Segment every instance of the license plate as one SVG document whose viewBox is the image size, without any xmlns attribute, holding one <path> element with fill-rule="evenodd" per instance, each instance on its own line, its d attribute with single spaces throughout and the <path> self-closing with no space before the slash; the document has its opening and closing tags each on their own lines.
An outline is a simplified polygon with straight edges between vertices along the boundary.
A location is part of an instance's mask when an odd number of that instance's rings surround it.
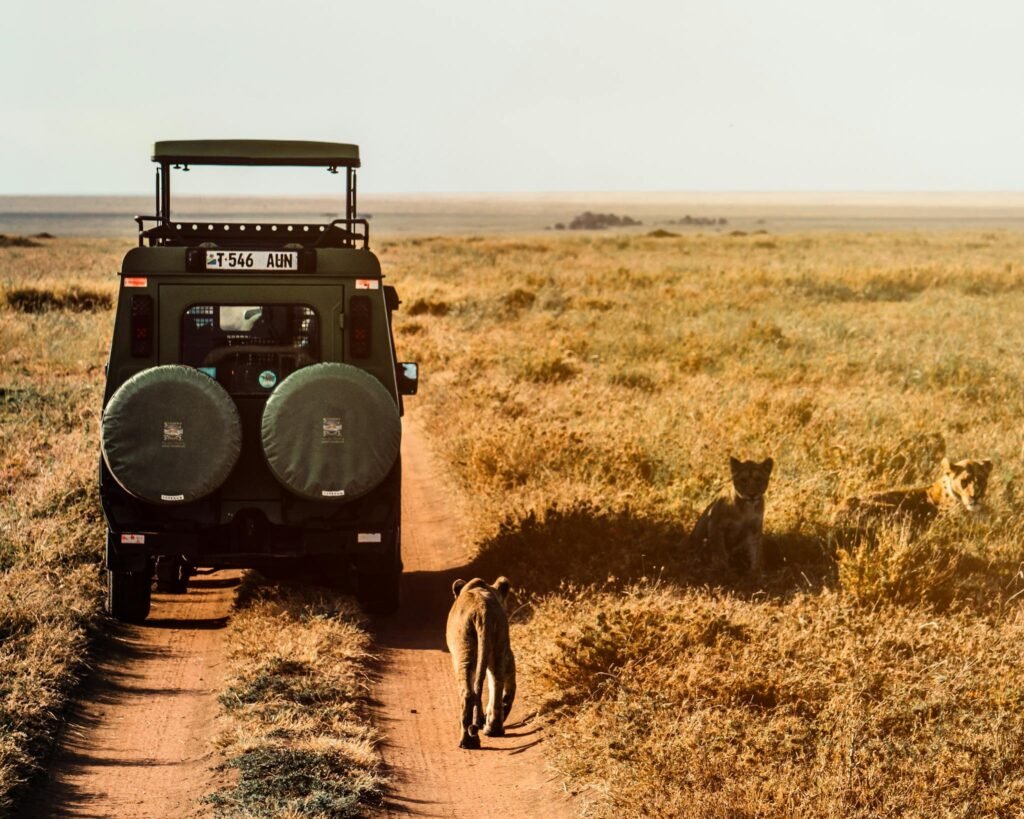
<svg viewBox="0 0 1024 819">
<path fill-rule="evenodd" d="M 294 271 L 298 270 L 298 254 L 294 251 L 236 251 L 206 250 L 206 270 L 275 270 Z"/>
</svg>

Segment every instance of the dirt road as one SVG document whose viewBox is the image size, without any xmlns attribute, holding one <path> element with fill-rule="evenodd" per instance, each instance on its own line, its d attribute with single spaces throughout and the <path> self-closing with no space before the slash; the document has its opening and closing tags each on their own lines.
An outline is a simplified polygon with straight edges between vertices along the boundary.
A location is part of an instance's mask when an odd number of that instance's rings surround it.
<svg viewBox="0 0 1024 819">
<path fill-rule="evenodd" d="M 117 626 L 100 651 L 100 658 L 65 725 L 45 783 L 19 816 L 48 817 L 187 817 L 205 815 L 194 800 L 212 789 L 215 759 L 211 743 L 218 706 L 216 698 L 223 685 L 225 632 L 239 572 L 223 572 L 194 579 L 187 596 L 155 594 L 151 617 L 141 626 Z"/>
<path fill-rule="evenodd" d="M 543 733 L 537 726 L 522 723 L 522 704 L 514 707 L 504 739 L 482 737 L 483 751 L 469 751 L 458 749 L 460 708 L 456 699 L 455 679 L 444 641 L 444 627 L 451 600 L 451 581 L 460 576 L 469 580 L 467 539 L 463 535 L 458 494 L 430 453 L 421 429 L 407 418 L 403 446 L 403 558 L 405 567 L 402 608 L 394 618 L 378 623 L 376 638 L 386 664 L 379 692 L 378 725 L 388 738 L 382 752 L 395 780 L 388 815 L 440 817 L 555 817 L 576 815 L 546 769 L 542 753 Z M 514 581 L 514 566 L 507 571 Z"/>
<path fill-rule="evenodd" d="M 225 632 L 239 572 L 224 572 L 196 579 L 187 596 L 155 595 L 152 614 L 143 626 L 117 626 L 69 719 L 43 785 L 18 815 L 45 817 L 193 817 L 209 813 L 194 800 L 213 789 L 216 758 L 211 749 L 218 695 L 224 680 Z M 506 738 L 483 738 L 484 751 L 459 750 L 458 708 L 450 659 L 444 648 L 444 625 L 450 603 L 452 579 L 467 575 L 467 542 L 462 534 L 457 494 L 431 456 L 419 425 L 407 421 L 403 450 L 403 547 L 405 571 L 402 611 L 375 624 L 375 634 L 384 665 L 376 697 L 378 725 L 387 738 L 382 752 L 395 783 L 385 812 L 389 815 L 443 817 L 554 817 L 575 815 L 543 763 L 541 730 L 522 721 L 522 701 L 512 713 Z"/>
</svg>

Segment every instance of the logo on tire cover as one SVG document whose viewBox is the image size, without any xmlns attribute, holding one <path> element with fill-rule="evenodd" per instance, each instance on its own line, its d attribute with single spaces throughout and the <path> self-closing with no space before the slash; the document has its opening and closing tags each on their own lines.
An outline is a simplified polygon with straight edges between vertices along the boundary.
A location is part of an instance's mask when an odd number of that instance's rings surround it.
<svg viewBox="0 0 1024 819">
<path fill-rule="evenodd" d="M 337 444 L 344 443 L 343 428 L 341 418 L 334 417 L 330 418 L 323 418 L 322 436 L 322 443 L 327 444 Z"/>
<path fill-rule="evenodd" d="M 185 448 L 183 423 L 179 421 L 164 421 L 163 426 L 163 434 L 162 447 L 169 448 Z"/>
</svg>

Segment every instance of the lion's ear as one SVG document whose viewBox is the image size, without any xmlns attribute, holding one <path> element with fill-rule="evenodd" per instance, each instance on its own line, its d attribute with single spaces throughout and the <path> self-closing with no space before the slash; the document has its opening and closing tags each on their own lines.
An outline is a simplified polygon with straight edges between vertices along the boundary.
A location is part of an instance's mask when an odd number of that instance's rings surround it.
<svg viewBox="0 0 1024 819">
<path fill-rule="evenodd" d="M 454 581 L 452 587 L 453 597 L 457 599 L 462 589 L 466 584 L 466 580 L 458 579 Z"/>
<path fill-rule="evenodd" d="M 979 462 L 983 472 L 986 477 L 990 474 L 993 467 L 993 462 L 989 459 L 984 459 Z"/>
<path fill-rule="evenodd" d="M 941 467 L 944 473 L 949 474 L 953 473 L 952 465 L 948 457 L 944 457 L 941 462 Z"/>
<path fill-rule="evenodd" d="M 761 463 L 761 467 L 766 476 L 770 476 L 773 470 L 774 462 L 772 458 L 768 457 Z"/>
<path fill-rule="evenodd" d="M 501 576 L 495 582 L 493 586 L 503 603 L 505 602 L 511 589 L 511 583 L 507 577 Z"/>
<path fill-rule="evenodd" d="M 736 473 L 742 465 L 741 461 L 734 456 L 730 456 L 729 461 L 732 474 L 736 474 Z"/>
</svg>

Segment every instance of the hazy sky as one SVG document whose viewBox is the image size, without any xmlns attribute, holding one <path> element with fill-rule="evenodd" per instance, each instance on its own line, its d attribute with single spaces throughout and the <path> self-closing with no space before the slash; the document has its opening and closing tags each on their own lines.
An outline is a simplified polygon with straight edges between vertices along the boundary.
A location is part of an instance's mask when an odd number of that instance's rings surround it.
<svg viewBox="0 0 1024 819">
<path fill-rule="evenodd" d="M 364 157 L 359 186 L 363 192 L 637 190 L 1013 190 L 1024 189 L 1024 4 L 1017 2 L 750 0 L 591 2 L 451 0 L 391 2 L 208 0 L 58 2 L 6 0 L 0 29 L 0 193 L 145 193 L 151 189 L 150 151 L 153 140 L 222 137 L 315 139 L 359 143 Z M 338 189 L 338 180 L 318 170 L 242 174 L 196 169 L 179 192 L 264 191 L 319 193 Z"/>
</svg>

